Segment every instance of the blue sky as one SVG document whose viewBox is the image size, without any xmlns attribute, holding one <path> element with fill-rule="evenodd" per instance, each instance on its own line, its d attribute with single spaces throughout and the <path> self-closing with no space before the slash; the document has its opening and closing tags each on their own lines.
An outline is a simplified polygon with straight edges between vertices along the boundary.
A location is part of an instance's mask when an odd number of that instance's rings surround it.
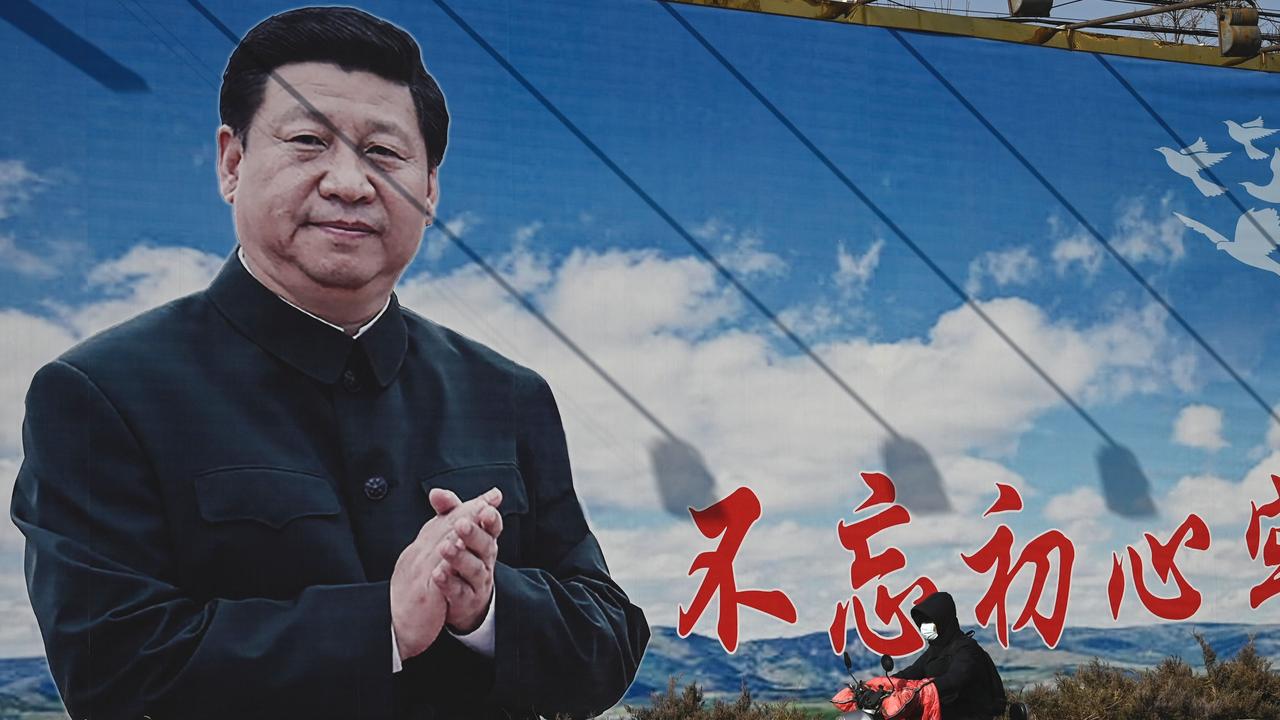
<svg viewBox="0 0 1280 720">
<path fill-rule="evenodd" d="M 1263 568 L 1239 561 L 1240 519 L 1264 472 L 1280 472 L 1266 415 L 1076 222 L 1065 208 L 903 46 L 900 37 L 942 73 L 1269 403 L 1280 402 L 1280 382 L 1265 362 L 1279 350 L 1280 277 L 1236 262 L 1175 219 L 1175 211 L 1232 235 L 1239 212 L 1226 196 L 1204 197 L 1153 149 L 1177 144 L 1107 69 L 1120 73 L 1187 144 L 1202 136 L 1214 152 L 1232 151 L 1214 170 L 1246 208 L 1276 207 L 1249 196 L 1238 181 L 1269 182 L 1268 163 L 1249 159 L 1222 122 L 1257 118 L 1280 128 L 1280 99 L 1268 74 L 1085 54 L 681 6 L 679 11 L 827 154 L 870 199 L 1000 322 L 1116 439 L 1136 452 L 1164 512 L 1143 525 L 1098 510 L 1095 432 L 1045 388 L 874 215 L 655 3 L 646 1 L 458 2 L 455 8 L 683 226 L 736 270 L 904 434 L 921 440 L 974 513 L 919 549 L 924 564 L 969 589 L 955 567 L 956 543 L 975 550 L 995 525 L 974 520 L 990 499 L 985 479 L 1005 477 L 1025 488 L 1028 510 L 1010 523 L 1022 534 L 1056 525 L 1091 534 L 1092 561 L 1176 523 L 1205 497 L 1228 500 L 1214 543 L 1235 557 L 1228 576 L 1205 571 L 1201 582 L 1224 593 L 1216 612 L 1240 614 L 1237 595 Z M 457 220 L 465 240 L 514 278 L 566 329 L 708 458 L 724 495 L 736 484 L 750 484 L 764 499 L 766 519 L 744 548 L 743 571 L 793 589 L 802 620 L 794 629 L 764 619 L 744 627 L 757 636 L 825 629 L 832 599 L 849 590 L 832 525 L 862 499 L 854 473 L 875 468 L 879 430 L 698 261 L 683 240 L 431 2 L 361 2 L 415 34 L 448 99 L 454 123 L 442 176 L 442 217 Z M 0 119 L 0 314 L 13 327 L 0 350 L 12 360 L 2 400 L 15 406 L 34 368 L 103 323 L 199 286 L 235 242 L 229 211 L 216 192 L 213 162 L 218 80 L 231 44 L 184 2 L 40 2 L 50 14 L 146 79 L 149 93 L 114 94 L 8 24 L 0 24 L 0 58 L 7 70 Z M 515 354 L 548 376 L 562 401 L 583 498 L 614 565 L 636 588 L 656 624 L 674 624 L 675 608 L 697 589 L 685 571 L 706 540 L 659 510 L 645 461 L 652 431 L 470 269 L 464 256 L 431 232 L 401 291 L 423 310 Z M 288 3 L 209 1 L 207 6 L 238 34 Z M 822 574 L 794 574 L 795 559 L 766 540 L 790 535 L 825 542 Z M 11 611 L 21 614 L 20 565 L 2 565 Z M 0 433 L 10 468 L 21 460 L 15 426 Z M 29 634 L 0 639 L 0 650 L 30 646 Z M 1082 599 L 1081 623 L 1108 620 Z M 1280 612 L 1265 605 L 1247 618 L 1276 621 Z M 1279 133 L 1256 142 L 1269 155 L 1280 143 Z M 794 471 L 767 464 L 795 452 Z M 12 530 L 0 548 L 20 556 Z M 1 421 L 17 426 L 16 406 Z"/>
</svg>

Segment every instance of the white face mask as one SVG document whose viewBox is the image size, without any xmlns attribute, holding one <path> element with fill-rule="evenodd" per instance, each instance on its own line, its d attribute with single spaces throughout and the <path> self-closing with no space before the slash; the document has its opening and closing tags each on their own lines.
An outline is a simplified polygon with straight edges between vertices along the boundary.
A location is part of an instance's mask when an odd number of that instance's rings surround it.
<svg viewBox="0 0 1280 720">
<path fill-rule="evenodd" d="M 922 623 L 919 628 L 922 636 L 926 641 L 931 642 L 938 638 L 938 634 L 936 624 L 930 622 L 928 623 Z"/>
</svg>

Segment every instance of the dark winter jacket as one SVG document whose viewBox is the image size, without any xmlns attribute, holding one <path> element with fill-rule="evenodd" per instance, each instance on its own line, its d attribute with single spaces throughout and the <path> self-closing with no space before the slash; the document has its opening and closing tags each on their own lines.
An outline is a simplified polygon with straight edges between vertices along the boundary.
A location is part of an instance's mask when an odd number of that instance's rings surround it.
<svg viewBox="0 0 1280 720">
<path fill-rule="evenodd" d="M 930 621 L 937 625 L 938 636 L 912 664 L 894 676 L 903 679 L 934 678 L 942 705 L 942 720 L 989 720 L 1004 714 L 1004 689 L 994 664 L 984 649 L 968 634 L 961 631 L 952 597 L 947 592 L 937 592 L 925 598 L 910 611 L 917 625 Z"/>
</svg>

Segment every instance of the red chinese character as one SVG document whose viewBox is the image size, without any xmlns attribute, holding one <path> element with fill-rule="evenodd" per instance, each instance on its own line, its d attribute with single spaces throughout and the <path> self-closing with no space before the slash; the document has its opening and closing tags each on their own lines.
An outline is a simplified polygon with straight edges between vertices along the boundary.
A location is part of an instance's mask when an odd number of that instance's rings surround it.
<svg viewBox="0 0 1280 720">
<path fill-rule="evenodd" d="M 973 570 L 980 573 L 995 569 L 991 585 L 975 608 L 977 619 L 984 628 L 988 625 L 994 611 L 997 618 L 997 637 L 1003 647 L 1008 648 L 1007 594 L 1014 579 L 1027 564 L 1035 567 L 1032 585 L 1022 611 L 1011 630 L 1017 631 L 1031 622 L 1042 639 L 1050 649 L 1056 647 L 1065 624 L 1075 552 L 1074 543 L 1058 530 L 1050 530 L 1038 536 L 1026 545 L 1016 561 L 1011 563 L 1014 534 L 1007 525 L 1002 524 L 982 548 L 972 555 L 961 555 L 962 560 Z M 983 515 L 1022 510 L 1022 500 L 1015 487 L 996 482 L 1000 497 Z M 1057 585 L 1052 613 L 1046 617 L 1037 610 L 1052 567 L 1049 554 L 1056 551 L 1058 560 Z"/>
<path fill-rule="evenodd" d="M 1127 554 L 1131 564 L 1135 589 L 1144 607 L 1158 617 L 1168 620 L 1184 620 L 1192 617 L 1201 605 L 1201 595 L 1185 578 L 1175 564 L 1175 555 L 1182 545 L 1192 549 L 1204 551 L 1209 549 L 1211 540 L 1209 528 L 1197 514 L 1191 514 L 1181 524 L 1167 543 L 1160 543 L 1151 533 L 1144 533 L 1151 557 L 1152 566 L 1162 582 L 1167 583 L 1171 573 L 1179 592 L 1175 597 L 1156 596 L 1148 589 L 1143 572 L 1143 563 L 1138 551 L 1132 546 L 1127 546 Z M 1113 619 L 1117 619 L 1125 590 L 1124 572 L 1121 558 L 1113 552 L 1113 565 L 1108 584 L 1108 596 Z"/>
<path fill-rule="evenodd" d="M 1276 499 L 1260 507 L 1251 500 L 1251 517 L 1246 533 L 1246 540 L 1251 559 L 1257 560 L 1260 546 L 1265 567 L 1277 569 L 1269 576 L 1250 590 L 1250 607 L 1255 609 L 1268 599 L 1280 593 L 1280 529 L 1274 526 L 1270 527 L 1265 545 L 1261 544 L 1261 517 L 1271 518 L 1280 517 L 1280 476 L 1272 475 L 1271 478 L 1277 494 Z"/>
<path fill-rule="evenodd" d="M 738 605 L 745 605 L 792 624 L 797 621 L 797 611 L 791 600 L 780 590 L 737 590 L 732 565 L 749 529 L 761 516 L 761 506 L 757 496 L 748 487 L 740 487 L 727 497 L 702 510 L 689 509 L 694 522 L 705 537 L 712 539 L 724 535 L 716 550 L 701 553 L 694 559 L 688 574 L 692 576 L 698 570 L 707 570 L 688 611 L 682 605 L 679 609 L 678 632 L 680 637 L 688 636 L 717 590 L 720 598 L 717 627 L 718 636 L 727 653 L 735 653 L 738 643 Z"/>
<path fill-rule="evenodd" d="M 893 526 L 909 523 L 911 516 L 904 506 L 894 504 L 870 517 L 848 525 L 841 521 L 837 528 L 842 546 L 854 553 L 850 571 L 851 586 L 855 590 L 874 579 L 881 578 L 906 567 L 906 558 L 898 548 L 890 548 L 879 554 L 872 553 L 868 541 L 874 535 Z M 875 654 L 907 655 L 923 647 L 924 641 L 902 607 L 904 602 L 916 588 L 921 591 L 916 602 L 937 591 L 933 582 L 926 577 L 919 577 L 900 593 L 890 594 L 884 585 L 877 586 L 875 608 L 877 617 L 887 625 L 894 619 L 899 629 L 898 634 L 888 638 L 880 636 L 869 628 L 866 618 L 866 610 L 858 596 L 850 596 L 858 635 L 866 647 Z M 872 493 L 854 512 L 861 511 L 875 505 L 894 503 L 896 490 L 890 478 L 882 473 L 860 473 Z M 837 654 L 845 650 L 849 601 L 836 604 L 834 619 L 829 630 L 832 650 Z"/>
</svg>

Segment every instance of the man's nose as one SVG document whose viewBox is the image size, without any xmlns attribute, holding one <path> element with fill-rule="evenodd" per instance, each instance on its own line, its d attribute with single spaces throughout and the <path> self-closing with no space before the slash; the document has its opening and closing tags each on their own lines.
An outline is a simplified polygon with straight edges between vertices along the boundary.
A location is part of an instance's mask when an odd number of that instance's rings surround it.
<svg viewBox="0 0 1280 720">
<path fill-rule="evenodd" d="M 370 180 L 370 175 L 373 171 L 369 164 L 355 151 L 343 144 L 339 144 L 333 148 L 330 162 L 319 184 L 319 191 L 322 196 L 328 198 L 336 198 L 349 203 L 367 201 L 373 197 L 375 190 Z"/>
</svg>

